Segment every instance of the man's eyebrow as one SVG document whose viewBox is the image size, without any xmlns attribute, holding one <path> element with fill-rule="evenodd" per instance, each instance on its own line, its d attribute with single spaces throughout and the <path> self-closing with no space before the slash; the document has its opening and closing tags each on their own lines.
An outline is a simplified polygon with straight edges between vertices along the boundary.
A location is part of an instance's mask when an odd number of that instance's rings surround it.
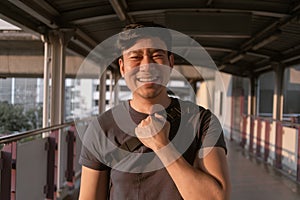
<svg viewBox="0 0 300 200">
<path fill-rule="evenodd" d="M 151 49 L 150 52 L 152 53 L 159 52 L 166 53 L 166 50 L 162 49 Z"/>
<path fill-rule="evenodd" d="M 130 55 L 131 54 L 138 53 L 142 53 L 142 50 L 138 49 L 139 50 L 134 50 L 125 52 L 125 54 Z"/>
</svg>

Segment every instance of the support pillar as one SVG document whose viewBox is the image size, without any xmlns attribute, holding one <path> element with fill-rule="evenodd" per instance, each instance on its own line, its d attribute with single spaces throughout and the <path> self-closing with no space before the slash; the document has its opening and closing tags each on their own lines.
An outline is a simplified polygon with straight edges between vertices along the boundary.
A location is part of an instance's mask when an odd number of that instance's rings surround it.
<svg viewBox="0 0 300 200">
<path fill-rule="evenodd" d="M 102 75 L 99 78 L 99 105 L 98 103 L 99 114 L 103 113 L 105 111 L 106 99 L 106 74 L 107 76 L 106 69 L 103 73 L 99 73 Z"/>
<path fill-rule="evenodd" d="M 196 94 L 197 96 L 197 100 L 196 102 L 197 104 L 202 106 L 207 109 L 214 110 L 213 103 L 211 95 L 209 91 L 213 91 L 212 89 L 213 85 L 212 87 L 213 84 L 211 80 L 209 80 L 201 82 L 200 87 L 197 92 Z"/>
<path fill-rule="evenodd" d="M 191 99 L 189 99 L 193 102 L 196 102 L 196 98 L 197 88 L 197 81 L 193 80 L 188 81 L 190 82 L 191 88 L 190 95 L 191 93 Z"/>
<path fill-rule="evenodd" d="M 251 78 L 250 76 L 250 96 L 249 94 L 250 98 L 248 106 L 248 108 L 250 116 L 250 129 L 249 146 L 249 151 L 252 152 L 253 152 L 253 148 L 254 132 L 254 117 L 257 113 L 257 101 L 256 97 L 257 91 L 257 77 L 252 76 Z"/>
<path fill-rule="evenodd" d="M 118 84 L 117 84 L 121 76 L 119 72 L 115 70 L 112 72 L 114 75 L 114 86 L 115 84 L 114 89 L 114 105 L 118 105 L 119 103 L 119 94 L 120 88 Z"/>
<path fill-rule="evenodd" d="M 281 125 L 283 110 L 283 93 L 282 95 L 283 86 L 284 66 L 280 63 L 273 63 L 272 66 L 275 72 L 275 84 L 273 102 L 273 119 L 274 119 L 273 123 L 273 127 L 276 127 L 275 132 L 276 130 L 275 139 L 275 166 L 278 168 L 282 168 L 282 162 L 281 164 L 282 156 L 282 125 Z"/>
<path fill-rule="evenodd" d="M 51 57 L 50 44 L 48 35 L 44 35 L 42 36 L 42 40 L 44 43 L 44 74 L 43 79 L 44 77 L 43 83 L 44 81 L 43 100 L 43 128 L 48 127 L 49 125 L 49 105 L 50 95 L 49 91 L 50 75 L 50 69 Z M 46 136 L 45 134 L 44 136 Z"/>
<path fill-rule="evenodd" d="M 44 63 L 45 67 L 45 79 L 47 89 L 45 98 L 47 98 L 45 106 L 45 114 L 44 118 L 45 122 L 45 126 L 51 126 L 60 124 L 64 123 L 65 119 L 65 69 L 66 51 L 66 47 L 68 43 L 74 34 L 74 29 L 60 29 L 58 30 L 53 30 L 49 31 L 46 35 L 47 39 L 45 43 L 45 59 Z M 57 138 L 55 138 L 55 145 L 57 147 L 54 159 L 57 167 L 55 171 L 48 178 L 52 180 L 52 178 L 55 185 L 52 187 L 57 188 L 55 196 L 59 197 L 64 187 L 65 178 L 64 163 L 65 163 L 63 155 L 64 147 L 63 149 L 64 138 L 63 129 L 53 131 L 57 133 Z M 52 133 L 52 137 L 49 132 L 49 139 L 54 139 Z M 50 193 L 55 192 L 51 190 L 47 195 L 51 195 Z M 48 103 L 49 99 L 51 101 Z"/>
<path fill-rule="evenodd" d="M 50 125 L 55 125 L 60 124 L 64 122 L 64 114 L 65 112 L 64 107 L 65 79 L 65 70 L 66 50 L 66 46 L 69 41 L 74 34 L 74 29 L 67 29 L 65 30 L 56 30 L 49 32 L 48 36 L 51 46 L 50 45 L 51 55 L 51 85 L 50 118 Z"/>
<path fill-rule="evenodd" d="M 282 64 L 278 63 L 273 63 L 272 66 L 275 72 L 275 84 L 273 102 L 273 119 L 281 121 L 282 120 L 283 108 L 283 93 L 282 95 L 283 89 L 283 81 L 284 71 L 284 67 Z"/>
</svg>

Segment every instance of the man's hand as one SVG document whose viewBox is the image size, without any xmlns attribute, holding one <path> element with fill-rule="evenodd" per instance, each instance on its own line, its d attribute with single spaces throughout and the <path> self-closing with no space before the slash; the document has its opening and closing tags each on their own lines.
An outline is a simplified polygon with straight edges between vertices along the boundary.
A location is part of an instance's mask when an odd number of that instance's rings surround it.
<svg viewBox="0 0 300 200">
<path fill-rule="evenodd" d="M 155 152 L 167 145 L 170 141 L 169 140 L 170 123 L 162 116 L 156 113 L 153 115 L 149 115 L 146 119 L 142 120 L 140 124 L 136 127 L 135 132 L 136 135 L 143 144 L 147 147 L 151 149 Z"/>
</svg>

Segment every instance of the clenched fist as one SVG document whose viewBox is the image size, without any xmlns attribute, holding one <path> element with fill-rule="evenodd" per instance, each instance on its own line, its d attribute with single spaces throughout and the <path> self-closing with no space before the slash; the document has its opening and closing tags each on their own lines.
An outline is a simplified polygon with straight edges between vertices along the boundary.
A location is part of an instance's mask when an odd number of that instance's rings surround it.
<svg viewBox="0 0 300 200">
<path fill-rule="evenodd" d="M 169 139 L 170 123 L 162 116 L 156 113 L 153 115 L 149 115 L 146 119 L 142 120 L 140 124 L 135 128 L 135 133 L 136 135 L 143 144 L 147 147 L 151 149 L 155 152 L 165 146 L 170 142 Z"/>
</svg>

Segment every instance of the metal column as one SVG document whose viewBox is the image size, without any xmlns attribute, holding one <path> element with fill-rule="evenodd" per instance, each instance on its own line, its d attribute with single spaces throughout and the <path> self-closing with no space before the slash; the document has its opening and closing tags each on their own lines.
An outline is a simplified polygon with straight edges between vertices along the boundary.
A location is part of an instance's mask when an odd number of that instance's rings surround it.
<svg viewBox="0 0 300 200">
<path fill-rule="evenodd" d="M 66 51 L 66 47 L 68 43 L 74 34 L 74 29 L 60 29 L 48 32 L 49 46 L 47 50 L 51 56 L 48 60 L 45 61 L 45 65 L 49 62 L 50 70 L 49 68 L 50 78 L 49 88 L 50 107 L 49 111 L 50 117 L 50 124 L 51 126 L 60 124 L 64 123 L 65 119 L 65 69 Z M 64 187 L 63 183 L 64 183 L 65 172 L 63 167 L 65 160 L 61 155 L 63 155 L 62 151 L 66 151 L 63 149 L 64 135 L 62 132 L 63 130 L 59 129 L 58 131 L 57 146 L 58 156 L 54 158 L 57 162 L 57 171 L 55 172 L 56 176 L 55 182 L 57 190 L 57 196 L 59 197 Z"/>
<path fill-rule="evenodd" d="M 106 81 L 107 71 L 106 70 L 102 72 L 104 73 L 99 73 L 102 75 L 99 78 L 99 102 L 98 106 L 99 114 L 103 113 L 105 111 L 106 101 Z"/>
<path fill-rule="evenodd" d="M 48 35 L 44 35 L 42 36 L 42 40 L 44 43 L 44 80 L 43 103 L 43 128 L 49 126 L 49 91 L 50 73 L 49 69 L 50 71 L 51 54 L 49 40 Z"/>
<path fill-rule="evenodd" d="M 69 41 L 74 34 L 74 30 L 57 30 L 49 32 L 49 38 L 51 45 L 51 85 L 50 118 L 50 125 L 60 124 L 64 122 L 64 110 L 65 76 L 65 68 L 66 50 L 66 46 Z"/>
<path fill-rule="evenodd" d="M 283 96 L 282 92 L 283 88 L 283 81 L 284 67 L 282 64 L 278 63 L 273 63 L 272 66 L 275 72 L 275 86 L 274 90 L 273 109 L 273 119 L 278 120 L 282 120 L 283 106 Z"/>
<path fill-rule="evenodd" d="M 257 113 L 256 114 L 257 103 L 256 99 L 257 85 L 257 77 L 252 76 L 251 78 L 250 76 L 250 100 L 247 102 L 249 102 L 248 109 L 250 112 L 250 130 L 249 147 L 249 151 L 252 152 L 253 152 L 253 148 L 254 132 L 254 117 Z"/>
<path fill-rule="evenodd" d="M 282 93 L 283 87 L 283 81 L 284 67 L 282 64 L 278 63 L 273 63 L 272 66 L 275 72 L 275 84 L 273 102 L 273 119 L 276 119 L 273 123 L 273 127 L 276 127 L 275 148 L 275 166 L 278 168 L 282 168 L 282 162 L 281 164 L 282 158 L 282 127 L 281 123 L 283 111 L 283 97 Z"/>
</svg>

